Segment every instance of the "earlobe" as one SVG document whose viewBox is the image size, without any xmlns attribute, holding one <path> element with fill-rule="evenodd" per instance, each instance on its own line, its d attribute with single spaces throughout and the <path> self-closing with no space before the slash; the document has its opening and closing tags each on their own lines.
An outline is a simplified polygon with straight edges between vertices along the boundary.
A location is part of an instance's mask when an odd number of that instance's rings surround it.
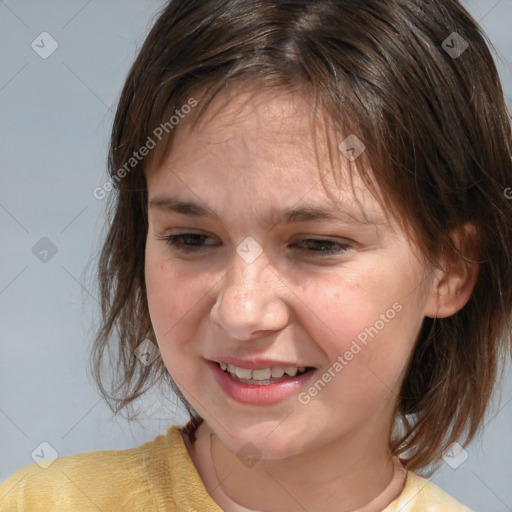
<svg viewBox="0 0 512 512">
<path fill-rule="evenodd" d="M 458 233 L 452 235 L 453 247 L 443 249 L 440 268 L 434 271 L 431 294 L 428 301 L 425 316 L 436 318 L 446 318 L 456 313 L 467 303 L 474 289 L 479 274 L 478 251 L 478 235 L 475 225 L 467 223 Z"/>
</svg>

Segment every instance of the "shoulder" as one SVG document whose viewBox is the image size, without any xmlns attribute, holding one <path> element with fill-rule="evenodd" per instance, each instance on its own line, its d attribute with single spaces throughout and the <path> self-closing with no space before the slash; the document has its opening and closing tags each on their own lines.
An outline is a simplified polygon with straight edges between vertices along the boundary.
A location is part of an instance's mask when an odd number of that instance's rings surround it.
<svg viewBox="0 0 512 512">
<path fill-rule="evenodd" d="M 153 506 L 151 487 L 155 474 L 161 477 L 169 472 L 169 461 L 172 457 L 172 451 L 180 434 L 177 426 L 171 426 L 166 437 L 160 435 L 150 441 L 135 448 L 120 450 L 107 450 L 81 453 L 57 458 L 50 465 L 34 463 L 20 469 L 14 473 L 0 485 L 0 510 L 35 512 L 36 511 L 101 510 L 107 512 L 116 510 L 150 510 Z M 130 503 L 128 507 L 121 504 Z"/>
<path fill-rule="evenodd" d="M 430 481 L 410 471 L 409 471 L 404 489 L 398 498 L 393 501 L 383 512 L 464 512 L 473 512 Z"/>
</svg>

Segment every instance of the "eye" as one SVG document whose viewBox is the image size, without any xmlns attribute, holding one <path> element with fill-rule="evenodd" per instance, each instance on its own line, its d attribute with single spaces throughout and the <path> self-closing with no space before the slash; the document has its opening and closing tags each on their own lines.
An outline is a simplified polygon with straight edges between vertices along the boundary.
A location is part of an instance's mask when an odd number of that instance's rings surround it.
<svg viewBox="0 0 512 512">
<path fill-rule="evenodd" d="M 214 244 L 202 244 L 207 239 L 213 240 L 212 238 L 204 234 L 188 232 L 185 233 L 161 236 L 163 235 L 155 235 L 158 239 L 166 241 L 171 248 L 179 252 L 188 253 L 197 252 L 208 245 L 216 245 Z"/>
<path fill-rule="evenodd" d="M 197 253 L 209 246 L 219 245 L 212 238 L 205 234 L 189 232 L 167 235 L 156 235 L 157 238 L 166 242 L 173 250 L 184 253 Z M 346 243 L 342 243 L 327 239 L 318 239 L 309 238 L 302 239 L 290 246 L 299 250 L 311 253 L 311 255 L 322 257 L 340 254 L 348 250 L 351 246 Z M 213 243 L 203 243 L 207 240 L 213 241 Z"/>
<path fill-rule="evenodd" d="M 315 239 L 309 238 L 300 240 L 290 247 L 298 247 L 302 250 L 313 253 L 321 257 L 324 256 L 334 255 L 342 253 L 346 251 L 350 248 L 350 245 L 346 243 L 342 243 L 327 239 Z M 302 247 L 306 245 L 306 248 Z"/>
</svg>

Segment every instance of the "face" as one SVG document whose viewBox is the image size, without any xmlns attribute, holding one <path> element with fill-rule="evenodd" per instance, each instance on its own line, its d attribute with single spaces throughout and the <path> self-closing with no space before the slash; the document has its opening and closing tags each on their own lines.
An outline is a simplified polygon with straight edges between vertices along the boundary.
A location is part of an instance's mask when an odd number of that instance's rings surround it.
<svg viewBox="0 0 512 512">
<path fill-rule="evenodd" d="M 184 121 L 176 133 L 172 151 L 162 164 L 147 170 L 149 204 L 145 275 L 151 320 L 165 366 L 189 402 L 228 448 L 236 452 L 250 440 L 263 458 L 278 459 L 318 449 L 340 439 L 358 436 L 386 444 L 402 379 L 424 316 L 434 308 L 429 271 L 396 223 L 387 223 L 382 208 L 356 175 L 350 185 L 348 158 L 340 157 L 339 179 L 328 178 L 324 188 L 319 176 L 327 159 L 327 147 L 317 143 L 320 159 L 316 158 L 307 97 L 261 92 L 255 95 L 236 94 L 212 117 L 206 115 L 192 131 Z M 219 360 L 247 370 L 261 370 L 257 378 L 264 378 L 267 367 L 279 375 L 281 367 L 313 368 L 297 378 L 285 375 L 273 384 L 241 384 L 220 368 Z"/>
</svg>

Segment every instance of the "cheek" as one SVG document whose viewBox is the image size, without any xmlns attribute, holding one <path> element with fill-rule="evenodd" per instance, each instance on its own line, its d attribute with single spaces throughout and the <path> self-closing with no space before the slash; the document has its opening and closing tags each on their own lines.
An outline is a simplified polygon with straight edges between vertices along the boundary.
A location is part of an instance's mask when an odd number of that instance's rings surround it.
<svg viewBox="0 0 512 512">
<path fill-rule="evenodd" d="M 422 318 L 415 306 L 402 304 L 409 290 L 408 278 L 397 279 L 394 272 L 385 272 L 381 267 L 379 272 L 369 269 L 358 276 L 352 274 L 350 278 L 324 280 L 311 283 L 303 292 L 309 299 L 304 303 L 310 308 L 304 310 L 301 322 L 311 337 L 323 350 L 329 361 L 328 373 L 329 387 L 339 403 L 351 404 L 355 407 L 359 403 L 365 407 L 375 406 L 376 401 L 392 391 L 405 370 Z"/>
<path fill-rule="evenodd" d="M 323 332 L 320 338 L 324 340 L 321 344 L 329 352 L 336 351 L 342 353 L 349 348 L 353 340 L 359 339 L 363 342 L 367 335 L 365 329 L 374 325 L 379 319 L 381 314 L 385 314 L 392 306 L 396 296 L 393 285 L 383 274 L 367 267 L 364 272 L 344 272 L 343 274 L 312 279 L 302 291 L 302 299 L 309 312 L 304 314 L 304 323 L 310 330 L 313 339 L 317 339 L 319 327 Z M 395 312 L 391 310 L 390 315 Z"/>
<path fill-rule="evenodd" d="M 194 346 L 191 342 L 196 335 L 199 321 L 197 317 L 202 306 L 200 299 L 207 300 L 203 283 L 198 279 L 197 275 L 185 274 L 176 271 L 176 266 L 168 263 L 156 262 L 148 260 L 146 270 L 146 283 L 148 306 L 153 329 L 163 362 L 167 370 L 184 393 L 200 381 L 196 365 L 192 364 Z"/>
<path fill-rule="evenodd" d="M 200 311 L 202 300 L 207 300 L 207 295 L 208 288 L 201 276 L 201 272 L 186 272 L 181 269 L 178 261 L 163 254 L 159 248 L 147 247 L 146 252 L 145 277 L 148 306 L 151 320 L 161 351 L 169 351 L 171 345 L 186 343 L 188 336 L 188 328 L 194 320 L 194 311 Z"/>
</svg>

